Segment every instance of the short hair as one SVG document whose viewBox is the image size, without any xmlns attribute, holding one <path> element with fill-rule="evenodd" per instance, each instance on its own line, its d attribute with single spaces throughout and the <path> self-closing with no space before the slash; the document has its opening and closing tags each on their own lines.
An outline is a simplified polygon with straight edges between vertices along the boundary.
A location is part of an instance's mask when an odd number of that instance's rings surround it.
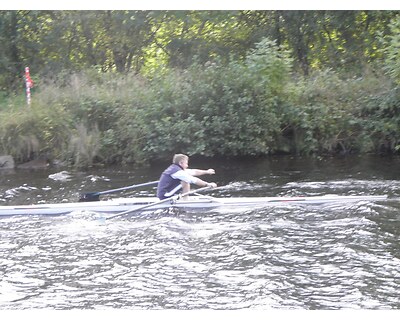
<svg viewBox="0 0 400 320">
<path fill-rule="evenodd" d="M 187 160 L 190 158 L 187 155 L 183 154 L 175 154 L 173 157 L 173 164 L 178 164 L 183 160 Z"/>
</svg>

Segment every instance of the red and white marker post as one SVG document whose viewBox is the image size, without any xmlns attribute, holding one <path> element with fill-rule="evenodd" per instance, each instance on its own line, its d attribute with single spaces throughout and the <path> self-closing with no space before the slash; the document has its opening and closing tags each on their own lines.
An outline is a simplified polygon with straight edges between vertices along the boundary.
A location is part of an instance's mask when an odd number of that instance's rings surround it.
<svg viewBox="0 0 400 320">
<path fill-rule="evenodd" d="M 31 94 L 30 90 L 33 86 L 33 82 L 31 78 L 30 79 L 30 74 L 29 67 L 26 67 L 25 70 L 25 77 L 26 91 L 27 103 L 29 107 L 31 103 Z"/>
</svg>

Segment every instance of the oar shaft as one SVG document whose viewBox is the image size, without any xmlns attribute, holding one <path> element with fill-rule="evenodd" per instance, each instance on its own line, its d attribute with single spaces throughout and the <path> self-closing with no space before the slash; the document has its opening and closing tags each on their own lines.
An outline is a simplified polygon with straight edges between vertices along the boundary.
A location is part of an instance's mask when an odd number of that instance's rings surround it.
<svg viewBox="0 0 400 320">
<path fill-rule="evenodd" d="M 168 202 L 172 200 L 176 199 L 176 197 L 170 197 L 172 198 L 168 198 L 161 200 L 157 201 L 153 203 L 141 206 L 137 208 L 125 211 L 106 218 L 106 220 L 112 219 L 128 214 L 138 211 L 141 211 L 150 207 L 159 205 L 160 204 Z M 212 188 L 209 186 L 187 192 L 180 195 L 178 196 L 182 197 L 190 195 L 199 192 Z"/>
<path fill-rule="evenodd" d="M 84 193 L 80 195 L 80 199 L 79 200 L 80 202 L 85 201 L 99 201 L 100 194 L 101 195 L 102 195 L 116 192 L 121 191 L 133 189 L 141 187 L 156 184 L 160 181 L 150 181 L 152 182 L 148 182 L 130 186 L 126 187 L 122 187 L 120 188 L 103 191 L 98 192 L 94 192 Z"/>
<path fill-rule="evenodd" d="M 98 192 L 95 194 L 100 195 L 107 194 L 122 191 L 137 188 L 150 185 L 156 184 L 160 181 L 156 180 L 158 181 L 153 181 L 145 183 L 134 185 L 126 187 L 122 187 L 120 188 L 114 189 Z"/>
</svg>

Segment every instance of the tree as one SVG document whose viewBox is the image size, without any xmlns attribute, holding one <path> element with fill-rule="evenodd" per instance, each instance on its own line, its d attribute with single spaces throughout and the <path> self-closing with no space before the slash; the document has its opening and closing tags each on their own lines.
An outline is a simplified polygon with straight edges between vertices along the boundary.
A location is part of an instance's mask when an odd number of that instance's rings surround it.
<svg viewBox="0 0 400 320">
<path fill-rule="evenodd" d="M 385 58 L 384 57 L 385 68 L 387 72 L 396 82 L 400 84 L 400 16 L 396 16 L 391 22 L 389 26 L 390 30 L 391 30 L 391 34 L 383 38 L 385 45 L 384 49 L 382 50 L 384 54 Z"/>
<path fill-rule="evenodd" d="M 23 66 L 20 50 L 18 46 L 19 39 L 18 26 L 18 13 L 15 11 L 0 11 L 0 42 L 5 45 L 0 46 L 0 89 L 7 90 L 6 85 L 10 88 L 15 88 L 18 84 L 14 75 L 18 74 L 22 75 Z"/>
<path fill-rule="evenodd" d="M 363 68 L 381 62 L 383 53 L 380 38 L 388 38 L 397 31 L 389 26 L 390 20 L 399 16 L 398 11 L 215 11 L 21 11 L 0 11 L 0 40 L 2 44 L 0 51 L 0 89 L 11 91 L 22 85 L 23 68 L 28 65 L 39 79 L 53 78 L 64 73 L 74 73 L 86 68 L 96 68 L 99 72 L 139 73 L 157 70 L 160 66 L 186 69 L 195 62 L 204 64 L 215 60 L 227 64 L 231 59 L 244 60 L 247 52 L 263 39 L 268 38 L 275 41 L 278 46 L 289 49 L 292 55 L 296 72 L 307 75 L 314 70 L 321 70 L 330 68 L 344 72 L 361 74 Z"/>
</svg>

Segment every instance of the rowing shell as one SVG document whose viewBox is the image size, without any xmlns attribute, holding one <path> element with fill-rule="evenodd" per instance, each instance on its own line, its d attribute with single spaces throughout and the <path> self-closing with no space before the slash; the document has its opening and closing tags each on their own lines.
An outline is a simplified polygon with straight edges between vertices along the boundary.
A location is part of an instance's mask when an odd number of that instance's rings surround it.
<svg viewBox="0 0 400 320">
<path fill-rule="evenodd" d="M 87 211 L 111 214 L 115 214 L 129 210 L 133 210 L 148 205 L 155 204 L 143 210 L 152 210 L 168 208 L 197 209 L 212 209 L 226 207 L 252 208 L 256 207 L 284 205 L 291 204 L 307 205 L 336 204 L 353 202 L 368 201 L 382 201 L 387 199 L 387 195 L 379 196 L 353 196 L 325 195 L 324 196 L 302 197 L 254 197 L 220 198 L 205 196 L 190 197 L 187 201 L 182 199 L 174 201 L 154 204 L 159 201 L 156 197 L 134 198 L 123 198 L 91 202 L 66 203 L 50 204 L 43 204 L 8 206 L 0 206 L 0 216 L 25 215 L 58 215 L 67 214 L 72 212 Z"/>
</svg>

